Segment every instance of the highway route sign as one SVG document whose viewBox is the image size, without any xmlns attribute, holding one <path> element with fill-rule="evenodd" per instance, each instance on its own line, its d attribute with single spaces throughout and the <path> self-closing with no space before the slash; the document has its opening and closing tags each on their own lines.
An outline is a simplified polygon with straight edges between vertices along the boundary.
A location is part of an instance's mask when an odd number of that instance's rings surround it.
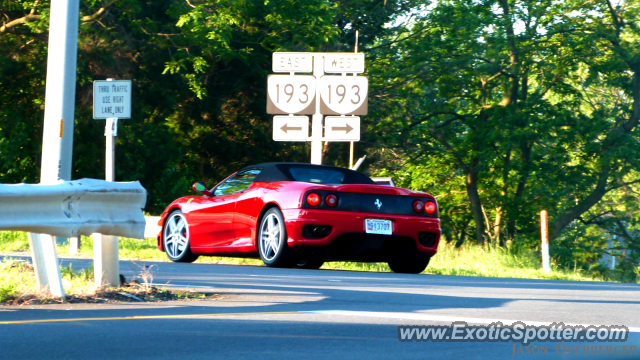
<svg viewBox="0 0 640 360">
<path fill-rule="evenodd" d="M 319 81 L 319 91 L 321 100 L 320 107 L 320 113 L 327 115 L 366 115 L 368 111 L 368 78 L 364 76 L 322 76 Z"/>
<path fill-rule="evenodd" d="M 360 141 L 360 117 L 344 116 L 327 116 L 325 119 L 325 137 L 326 141 Z"/>
<path fill-rule="evenodd" d="M 267 114 L 315 114 L 316 77 L 309 75 L 292 76 L 290 75 L 270 75 L 268 78 L 267 91 L 268 89 L 267 110 Z"/>
<path fill-rule="evenodd" d="M 309 117 L 305 116 L 274 116 L 273 129 L 273 139 L 276 141 L 307 141 L 309 136 Z"/>
<path fill-rule="evenodd" d="M 363 73 L 365 68 L 364 65 L 365 57 L 365 53 L 326 53 L 324 56 L 324 72 L 329 73 Z"/>
<path fill-rule="evenodd" d="M 309 73 L 313 71 L 313 53 L 297 53 L 275 52 L 272 57 L 272 68 L 273 72 L 296 72 Z"/>
<path fill-rule="evenodd" d="M 131 102 L 132 84 L 131 80 L 96 80 L 93 84 L 93 115 L 94 119 L 105 119 L 110 118 L 127 119 L 131 118 Z"/>
<path fill-rule="evenodd" d="M 351 150 L 353 152 L 353 142 L 360 141 L 360 118 L 355 115 L 368 115 L 368 78 L 364 76 L 357 76 L 365 71 L 365 54 L 356 53 L 295 53 L 277 52 L 272 54 L 272 69 L 275 74 L 269 75 L 267 79 L 267 113 L 282 116 L 274 116 L 273 139 L 277 141 L 290 141 L 311 142 L 311 164 L 322 164 L 322 141 L 352 141 Z M 293 116 L 296 115 L 312 115 L 311 119 L 307 116 Z"/>
</svg>

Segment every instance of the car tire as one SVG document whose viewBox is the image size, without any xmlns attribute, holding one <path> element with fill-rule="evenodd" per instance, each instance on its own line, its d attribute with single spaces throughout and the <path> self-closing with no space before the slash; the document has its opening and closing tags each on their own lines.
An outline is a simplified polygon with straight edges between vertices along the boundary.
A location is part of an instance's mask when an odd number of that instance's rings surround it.
<svg viewBox="0 0 640 360">
<path fill-rule="evenodd" d="M 311 259 L 309 260 L 299 260 L 296 265 L 295 267 L 301 269 L 318 269 L 324 264 L 324 260 L 315 259 Z"/>
<path fill-rule="evenodd" d="M 189 226 L 183 213 L 179 210 L 174 210 L 165 220 L 163 228 L 163 247 L 169 259 L 174 262 L 179 262 L 190 263 L 195 261 L 198 257 L 198 255 L 193 254 L 190 248 L 190 243 Z"/>
<path fill-rule="evenodd" d="M 429 263 L 430 257 L 426 258 L 400 258 L 387 262 L 391 270 L 396 273 L 417 274 L 421 273 L 425 270 Z"/>
<path fill-rule="evenodd" d="M 276 206 L 265 212 L 260 221 L 258 227 L 258 234 L 257 239 L 259 256 L 265 265 L 269 267 L 278 267 L 280 268 L 291 267 L 295 265 L 295 260 L 287 243 L 288 236 L 287 235 L 286 227 L 282 213 Z"/>
</svg>

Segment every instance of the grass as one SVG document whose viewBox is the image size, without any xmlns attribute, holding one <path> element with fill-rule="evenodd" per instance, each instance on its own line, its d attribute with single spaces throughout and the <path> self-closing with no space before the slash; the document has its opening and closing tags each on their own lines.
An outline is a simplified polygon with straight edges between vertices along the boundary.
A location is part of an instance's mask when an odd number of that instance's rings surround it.
<svg viewBox="0 0 640 360">
<path fill-rule="evenodd" d="M 558 269 L 552 262 L 550 273 L 542 272 L 540 255 L 536 252 L 531 250 L 524 250 L 517 253 L 505 248 L 490 246 L 483 247 L 474 245 L 458 248 L 452 245 L 441 244 L 438 253 L 432 259 L 425 273 L 445 275 L 474 276 L 508 278 L 548 279 L 553 280 L 596 281 L 605 281 L 600 278 L 590 276 L 579 269 L 574 270 Z"/>
<path fill-rule="evenodd" d="M 16 297 L 28 295 L 39 295 L 46 300 L 47 296 L 38 289 L 32 266 L 24 261 L 20 261 L 10 258 L 5 258 L 0 263 L 0 303 Z M 81 295 L 91 293 L 95 291 L 93 272 L 93 266 L 85 270 L 75 270 L 70 263 L 69 266 L 61 268 L 61 275 L 63 287 L 67 295 Z"/>
<path fill-rule="evenodd" d="M 545 274 L 541 269 L 541 259 L 535 251 L 523 251 L 517 254 L 507 249 L 489 246 L 483 247 L 472 245 L 459 248 L 442 242 L 439 247 L 438 253 L 432 258 L 428 267 L 423 273 L 427 274 L 467 276 L 509 278 L 543 279 L 556 280 L 589 281 L 605 281 L 601 278 L 589 276 L 579 269 L 571 270 L 558 269 L 552 264 L 551 272 Z M 387 272 L 391 271 L 386 263 L 333 262 L 324 264 L 322 269 L 336 269 L 381 272 Z"/>
<path fill-rule="evenodd" d="M 27 236 L 27 233 L 23 232 L 15 231 L 0 231 L 0 252 L 25 251 L 29 251 L 29 244 Z"/>
<path fill-rule="evenodd" d="M 103 298 L 119 301 L 131 300 L 121 294 L 125 292 L 132 293 L 146 301 L 157 301 L 199 299 L 207 299 L 211 296 L 190 291 L 175 291 L 161 290 L 146 286 L 135 288 L 130 287 L 122 288 L 96 289 L 95 285 L 93 265 L 86 269 L 74 269 L 72 264 L 60 267 L 61 278 L 67 301 L 78 302 L 94 302 Z M 0 303 L 50 303 L 59 301 L 38 288 L 32 266 L 27 262 L 8 257 L 0 260 Z M 166 256 L 157 250 L 154 239 L 147 239 L 143 241 L 132 239 L 120 238 L 120 257 L 135 260 L 149 260 L 166 261 Z M 0 231 L 0 252 L 8 253 L 30 254 L 27 233 L 15 231 Z M 93 251 L 91 238 L 83 236 L 79 257 L 92 257 Z M 69 256 L 70 245 L 55 247 L 59 256 Z M 141 277 L 144 273 L 148 270 L 141 270 Z M 151 278 L 151 273 L 145 275 Z"/>
<path fill-rule="evenodd" d="M 151 286 L 153 276 L 150 270 L 143 267 L 140 276 L 143 282 L 133 281 L 116 288 L 110 287 L 95 287 L 94 276 L 94 270 L 92 265 L 86 269 L 77 270 L 70 264 L 60 268 L 62 282 L 67 302 L 72 303 L 128 302 L 145 302 L 187 300 L 209 300 L 222 298 L 217 294 L 199 292 L 192 289 L 178 290 L 172 290 Z M 18 260 L 8 257 L 0 260 L 0 305 L 28 305 L 61 303 L 61 299 L 53 296 L 37 287 L 33 266 L 29 263 L 22 260 Z"/>
<path fill-rule="evenodd" d="M 482 247 L 474 245 L 465 246 L 458 248 L 443 242 L 424 273 L 430 274 L 489 277 L 587 281 L 604 281 L 604 279 L 592 276 L 578 269 L 560 269 L 551 264 L 552 272 L 544 273 L 541 269 L 541 262 L 539 254 L 531 250 L 524 250 L 517 252 L 507 249 L 490 246 Z M 165 253 L 158 251 L 155 239 L 150 238 L 142 240 L 119 238 L 119 258 L 129 260 L 160 261 L 168 261 Z M 378 272 L 387 272 L 391 271 L 386 263 L 330 262 L 323 265 L 322 269 L 333 269 Z M 28 251 L 28 243 L 25 232 L 0 232 L 0 251 Z M 250 259 L 215 257 L 201 257 L 195 262 L 202 263 L 208 263 L 263 266 L 262 260 Z M 82 236 L 81 245 L 79 257 L 92 257 L 93 253 L 91 238 Z M 69 256 L 69 245 L 57 247 L 58 256 Z M 0 279 L 0 298 L 3 290 L 2 283 Z M 74 278 L 70 277 L 68 282 Z"/>
<path fill-rule="evenodd" d="M 119 258 L 123 260 L 157 261 L 162 262 L 169 261 L 165 253 L 158 250 L 155 238 L 147 238 L 143 240 L 119 237 L 118 239 L 119 251 Z M 17 252 L 26 255 L 30 255 L 27 233 L 16 231 L 0 231 L 0 252 Z M 70 255 L 70 245 L 56 245 L 56 251 L 60 257 L 75 256 L 82 258 L 93 258 L 93 243 L 91 237 L 86 236 L 82 236 L 79 254 L 75 255 Z M 219 263 L 239 265 L 264 265 L 260 260 L 252 259 L 213 257 L 201 257 L 195 262 L 200 263 Z"/>
</svg>

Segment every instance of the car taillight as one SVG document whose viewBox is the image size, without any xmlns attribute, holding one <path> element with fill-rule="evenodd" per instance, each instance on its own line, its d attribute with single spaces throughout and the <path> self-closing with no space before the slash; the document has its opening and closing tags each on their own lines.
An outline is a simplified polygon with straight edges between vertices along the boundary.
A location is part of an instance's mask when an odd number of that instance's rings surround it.
<svg viewBox="0 0 640 360">
<path fill-rule="evenodd" d="M 338 203 L 338 198 L 337 196 L 333 194 L 330 194 L 326 196 L 325 199 L 326 204 L 330 207 L 335 207 Z"/>
<path fill-rule="evenodd" d="M 437 208 L 436 204 L 432 202 L 427 202 L 425 205 L 425 210 L 427 214 L 432 214 L 436 212 Z"/>
<path fill-rule="evenodd" d="M 420 200 L 415 200 L 413 203 L 413 210 L 417 213 L 421 213 L 424 209 L 424 202 Z"/>
<path fill-rule="evenodd" d="M 320 196 L 318 194 L 314 193 L 309 193 L 306 199 L 306 200 L 309 205 L 313 206 L 317 206 L 320 204 L 321 200 Z"/>
</svg>

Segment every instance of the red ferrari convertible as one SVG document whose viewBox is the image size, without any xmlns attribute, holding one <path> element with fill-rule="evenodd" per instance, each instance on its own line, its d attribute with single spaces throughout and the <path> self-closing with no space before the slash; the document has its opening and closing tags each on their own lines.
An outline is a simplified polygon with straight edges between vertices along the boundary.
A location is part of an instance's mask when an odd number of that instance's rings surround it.
<svg viewBox="0 0 640 360">
<path fill-rule="evenodd" d="M 261 258 L 267 266 L 318 269 L 325 261 L 387 262 L 395 273 L 420 273 L 426 268 L 430 259 L 436 252 L 441 233 L 437 201 L 432 195 L 389 186 L 376 185 L 370 178 L 356 171 L 328 166 L 293 163 L 266 163 L 245 168 L 233 174 L 208 191 L 204 182 L 197 182 L 192 187 L 202 196 L 185 196 L 171 203 L 163 213 L 159 223 L 163 228 L 157 238 L 159 248 L 174 262 L 193 262 L 199 255 Z"/>
</svg>

